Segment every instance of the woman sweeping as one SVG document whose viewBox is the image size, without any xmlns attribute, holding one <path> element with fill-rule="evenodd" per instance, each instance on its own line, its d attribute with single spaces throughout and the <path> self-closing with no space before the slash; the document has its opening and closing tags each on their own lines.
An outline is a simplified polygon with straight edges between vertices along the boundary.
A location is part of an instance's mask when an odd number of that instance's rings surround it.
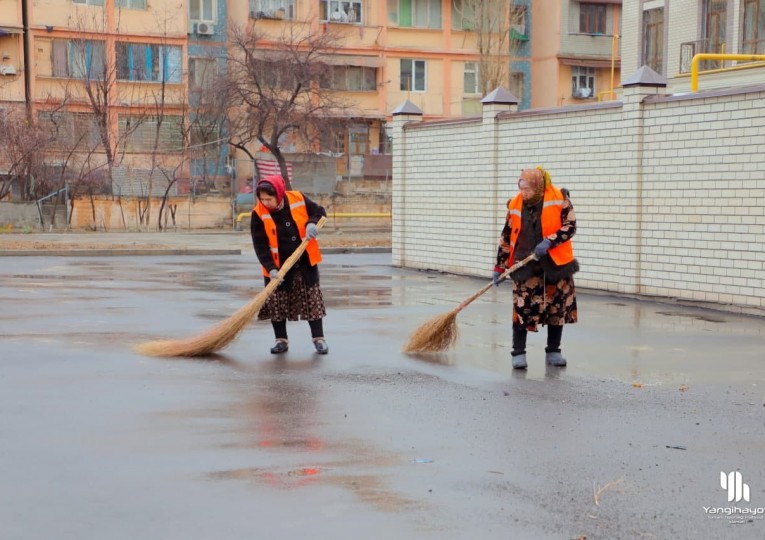
<svg viewBox="0 0 765 540">
<path fill-rule="evenodd" d="M 526 345 L 527 331 L 538 332 L 538 325 L 547 325 L 547 345 L 545 349 L 546 365 L 562 367 L 568 363 L 561 353 L 561 343 L 564 324 L 577 323 L 578 317 L 573 275 L 580 267 L 574 256 L 571 238 L 576 234 L 576 220 L 575 213 L 567 192 L 553 185 L 549 173 L 541 167 L 523 170 L 518 181 L 519 193 L 509 201 L 505 225 L 501 234 L 494 274 L 494 283 L 498 286 L 500 277 L 506 268 L 533 253 L 537 260 L 510 274 L 513 284 L 512 364 L 514 369 L 527 369 Z"/>
<path fill-rule="evenodd" d="M 258 320 L 271 320 L 277 342 L 271 349 L 271 354 L 280 354 L 288 351 L 287 321 L 308 320 L 315 349 L 318 354 L 327 354 L 329 349 L 323 333 L 323 321 L 326 311 L 320 286 L 318 265 L 322 258 L 317 240 L 318 230 L 316 224 L 326 213 L 325 209 L 298 191 L 287 191 L 282 176 L 275 175 L 263 178 L 256 184 L 255 193 L 257 201 L 252 213 L 251 232 L 255 252 L 262 266 L 265 283 L 277 278 L 280 261 L 285 261 L 298 247 L 304 238 L 310 239 L 305 253 L 285 276 L 283 282 L 258 313 Z"/>
</svg>

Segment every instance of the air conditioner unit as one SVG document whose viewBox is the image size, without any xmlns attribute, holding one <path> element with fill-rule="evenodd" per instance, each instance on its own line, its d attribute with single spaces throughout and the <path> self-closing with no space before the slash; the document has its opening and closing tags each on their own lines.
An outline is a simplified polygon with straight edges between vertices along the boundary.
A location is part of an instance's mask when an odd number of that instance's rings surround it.
<svg viewBox="0 0 765 540">
<path fill-rule="evenodd" d="M 199 35 L 214 35 L 214 25 L 210 23 L 202 22 L 198 22 L 196 28 L 196 33 Z"/>
<path fill-rule="evenodd" d="M 590 97 L 592 93 L 592 88 L 582 87 L 575 90 L 572 95 L 575 98 L 581 98 L 581 99 Z"/>
<path fill-rule="evenodd" d="M 0 65 L 0 75 L 16 75 L 17 73 L 15 66 L 11 65 Z"/>
</svg>

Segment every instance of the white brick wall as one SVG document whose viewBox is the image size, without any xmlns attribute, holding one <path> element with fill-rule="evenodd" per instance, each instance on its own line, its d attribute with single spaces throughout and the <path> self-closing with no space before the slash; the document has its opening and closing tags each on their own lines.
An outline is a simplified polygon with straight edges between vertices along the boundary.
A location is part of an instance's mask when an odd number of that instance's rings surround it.
<svg viewBox="0 0 765 540">
<path fill-rule="evenodd" d="M 403 127 L 399 116 L 394 137 L 393 264 L 490 278 L 507 199 L 515 195 L 519 170 L 543 164 L 551 173 L 555 184 L 570 189 L 578 220 L 578 233 L 573 244 L 582 269 L 577 276 L 578 286 L 621 293 L 642 294 L 724 304 L 737 311 L 765 310 L 765 86 L 761 91 L 714 97 L 711 93 L 671 98 L 650 97 L 640 105 L 643 96 L 610 105 L 503 114 L 497 121 L 491 115 L 484 122 L 418 123 Z"/>
</svg>

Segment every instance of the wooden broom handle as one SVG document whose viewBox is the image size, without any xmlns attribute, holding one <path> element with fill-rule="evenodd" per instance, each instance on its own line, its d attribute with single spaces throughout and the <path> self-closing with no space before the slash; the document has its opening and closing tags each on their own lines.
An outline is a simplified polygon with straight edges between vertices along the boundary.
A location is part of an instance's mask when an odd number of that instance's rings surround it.
<svg viewBox="0 0 765 540">
<path fill-rule="evenodd" d="M 457 313 L 466 307 L 471 303 L 490 289 L 494 285 L 493 281 L 462 302 L 453 312 Z M 524 266 L 533 260 L 535 260 L 535 255 L 531 254 L 504 271 L 500 276 L 500 280 L 504 280 L 513 272 Z"/>
<path fill-rule="evenodd" d="M 292 254 L 288 258 L 280 268 L 277 277 L 275 281 L 281 282 L 286 274 L 299 259 L 305 251 L 310 240 L 306 237 Z M 319 230 L 323 227 L 327 220 L 326 216 L 322 216 L 316 225 Z"/>
</svg>

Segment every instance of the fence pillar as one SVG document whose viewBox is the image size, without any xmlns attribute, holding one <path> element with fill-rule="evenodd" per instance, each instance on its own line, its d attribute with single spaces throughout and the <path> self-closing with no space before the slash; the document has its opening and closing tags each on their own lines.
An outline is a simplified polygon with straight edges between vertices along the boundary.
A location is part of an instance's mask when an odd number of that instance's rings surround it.
<svg viewBox="0 0 765 540">
<path fill-rule="evenodd" d="M 490 202 L 492 211 L 490 217 L 493 225 L 490 230 L 496 233 L 490 241 L 494 243 L 503 226 L 502 222 L 505 214 L 500 210 L 500 201 L 507 200 L 507 194 L 501 199 L 499 192 L 499 157 L 501 151 L 499 137 L 499 119 L 500 113 L 517 112 L 519 102 L 518 98 L 503 88 L 499 87 L 481 100 L 482 106 L 482 127 L 481 127 L 486 167 L 486 177 L 490 183 Z"/>
<path fill-rule="evenodd" d="M 647 96 L 658 94 L 658 89 L 667 87 L 667 80 L 647 66 L 643 66 L 634 74 L 622 82 L 623 92 L 622 102 L 623 106 L 622 111 L 626 133 L 631 133 L 634 143 L 628 165 L 625 169 L 626 180 L 634 187 L 633 197 L 624 197 L 623 200 L 634 200 L 634 219 L 625 223 L 625 230 L 633 226 L 633 246 L 623 246 L 629 253 L 616 253 L 618 246 L 614 246 L 616 256 L 632 263 L 625 269 L 626 275 L 632 279 L 633 289 L 624 292 L 635 294 L 642 294 L 642 263 L 644 218 L 643 214 L 644 200 L 643 172 L 644 156 L 644 101 Z"/>
<path fill-rule="evenodd" d="M 421 120 L 423 114 L 422 110 L 408 100 L 407 100 L 391 112 L 393 118 L 392 175 L 392 264 L 400 266 L 406 266 L 406 229 L 407 209 L 406 193 L 407 145 L 407 132 L 405 128 L 407 123 Z"/>
</svg>

